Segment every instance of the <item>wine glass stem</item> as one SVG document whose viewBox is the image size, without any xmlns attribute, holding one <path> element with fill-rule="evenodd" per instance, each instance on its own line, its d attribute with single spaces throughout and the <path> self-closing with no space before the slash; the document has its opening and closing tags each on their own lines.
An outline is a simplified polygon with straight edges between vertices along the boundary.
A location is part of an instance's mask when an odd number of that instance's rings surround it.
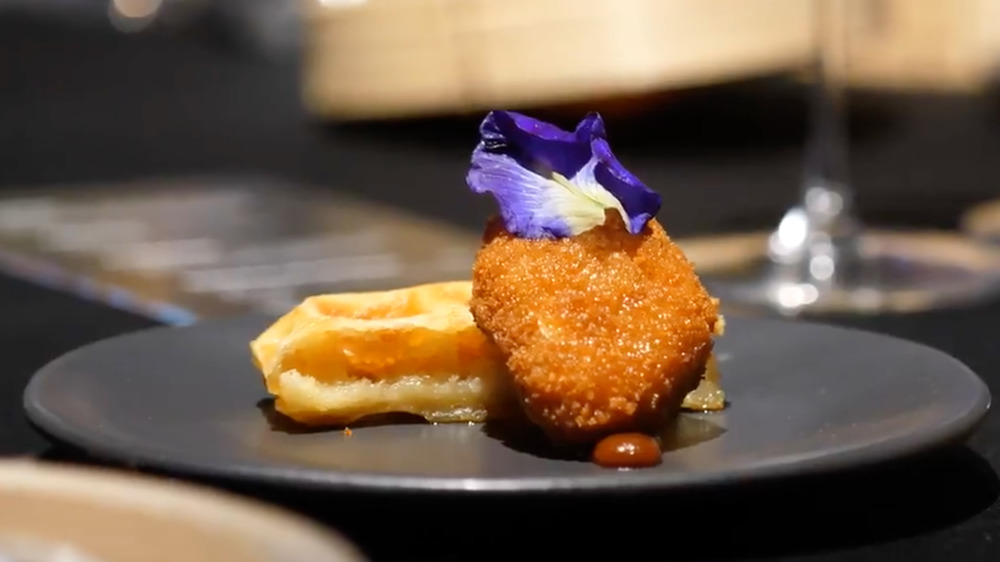
<svg viewBox="0 0 1000 562">
<path fill-rule="evenodd" d="M 847 61 L 847 0 L 813 0 L 816 45 L 815 56 L 815 76 L 811 98 L 811 129 L 806 149 L 805 167 L 799 205 L 788 211 L 770 240 L 769 250 L 772 261 L 787 267 L 782 268 L 800 282 L 834 282 L 843 274 L 850 274 L 858 260 L 858 222 L 855 218 L 848 169 L 848 155 L 844 116 Z"/>
<path fill-rule="evenodd" d="M 845 85 L 847 78 L 846 0 L 814 0 L 814 21 L 816 29 L 815 74 L 812 99 L 812 127 L 806 160 L 805 176 L 801 196 L 804 207 L 809 210 L 823 201 L 812 201 L 816 197 L 809 195 L 816 189 L 824 190 L 840 199 L 839 213 L 849 213 L 851 198 L 848 165 L 848 154 L 845 127 Z"/>
</svg>

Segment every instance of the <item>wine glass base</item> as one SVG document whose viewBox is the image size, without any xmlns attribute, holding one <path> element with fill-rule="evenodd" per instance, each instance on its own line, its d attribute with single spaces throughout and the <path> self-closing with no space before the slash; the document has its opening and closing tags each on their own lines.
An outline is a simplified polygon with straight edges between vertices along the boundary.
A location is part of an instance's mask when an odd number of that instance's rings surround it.
<svg viewBox="0 0 1000 562">
<path fill-rule="evenodd" d="M 866 231 L 861 237 L 859 247 L 861 257 L 857 275 L 848 280 L 821 283 L 791 276 L 768 259 L 767 244 L 770 233 L 747 233 L 678 240 L 680 246 L 694 263 L 704 284 L 711 294 L 721 300 L 723 307 L 732 311 L 765 309 L 783 314 L 822 313 L 870 314 L 888 312 L 912 312 L 978 303 L 1000 296 L 1000 252 L 959 235 L 932 231 Z"/>
</svg>

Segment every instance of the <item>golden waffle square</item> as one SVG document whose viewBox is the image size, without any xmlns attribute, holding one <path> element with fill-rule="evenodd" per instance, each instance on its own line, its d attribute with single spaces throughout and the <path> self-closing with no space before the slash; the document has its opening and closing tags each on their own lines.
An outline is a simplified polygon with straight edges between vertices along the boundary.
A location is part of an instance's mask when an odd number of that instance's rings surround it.
<svg viewBox="0 0 1000 562">
<path fill-rule="evenodd" d="M 250 344 L 253 362 L 262 371 L 268 392 L 275 397 L 275 409 L 293 420 L 310 425 L 348 424 L 368 416 L 396 413 L 414 414 L 432 422 L 477 422 L 500 415 L 514 403 L 497 350 L 475 325 L 468 307 L 472 286 L 467 282 L 444 282 L 382 292 L 333 294 L 310 297 L 277 321 Z"/>
</svg>

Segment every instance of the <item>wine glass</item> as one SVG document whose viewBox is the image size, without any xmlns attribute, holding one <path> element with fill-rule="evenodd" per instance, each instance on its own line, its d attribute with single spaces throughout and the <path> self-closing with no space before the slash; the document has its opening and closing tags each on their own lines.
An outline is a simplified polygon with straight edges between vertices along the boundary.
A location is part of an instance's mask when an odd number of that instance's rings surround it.
<svg viewBox="0 0 1000 562">
<path fill-rule="evenodd" d="M 862 226 L 853 208 L 844 117 L 849 0 L 813 0 L 816 30 L 815 73 L 812 95 L 812 129 L 808 144 L 799 203 L 786 212 L 776 229 L 769 233 L 746 233 L 680 241 L 683 248 L 692 257 L 708 289 L 726 304 L 736 308 L 767 308 L 786 315 L 809 312 L 864 313 L 915 311 L 985 299 L 1000 288 L 1000 264 L 995 253 L 965 237 L 944 232 L 871 230 Z"/>
</svg>

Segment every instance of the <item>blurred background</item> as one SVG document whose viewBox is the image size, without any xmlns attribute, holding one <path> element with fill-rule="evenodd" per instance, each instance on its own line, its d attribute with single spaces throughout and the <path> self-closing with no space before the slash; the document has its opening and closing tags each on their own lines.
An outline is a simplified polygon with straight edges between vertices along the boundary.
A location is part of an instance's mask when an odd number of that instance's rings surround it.
<svg viewBox="0 0 1000 562">
<path fill-rule="evenodd" d="M 492 108 L 517 109 L 571 127 L 589 109 L 603 112 L 618 158 L 665 197 L 660 220 L 676 239 L 722 233 L 771 230 L 799 197 L 806 140 L 811 126 L 809 72 L 816 55 L 814 2 L 799 0 L 0 0 L 0 267 L 3 272 L 176 324 L 254 310 L 280 314 L 312 292 L 385 288 L 467 275 L 491 201 L 468 194 L 463 179 L 482 114 Z M 1000 210 L 982 206 L 1000 195 L 1000 0 L 849 0 L 846 22 L 850 171 L 860 218 L 882 226 L 943 230 L 989 244 L 1000 228 Z"/>
</svg>

